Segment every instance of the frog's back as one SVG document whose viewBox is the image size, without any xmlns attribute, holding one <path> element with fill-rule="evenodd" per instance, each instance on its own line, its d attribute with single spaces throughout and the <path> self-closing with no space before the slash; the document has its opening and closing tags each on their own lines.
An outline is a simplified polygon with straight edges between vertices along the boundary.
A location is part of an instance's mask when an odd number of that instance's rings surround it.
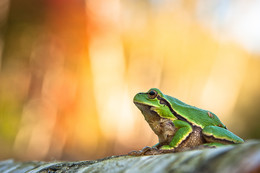
<svg viewBox="0 0 260 173">
<path fill-rule="evenodd" d="M 215 114 L 207 110 L 201 109 L 194 106 L 189 105 L 183 102 L 176 98 L 169 96 L 166 95 L 167 99 L 170 100 L 170 103 L 173 109 L 177 114 L 177 118 L 181 117 L 188 121 L 189 123 L 203 127 L 211 125 L 223 127 L 225 127 L 218 118 Z"/>
</svg>

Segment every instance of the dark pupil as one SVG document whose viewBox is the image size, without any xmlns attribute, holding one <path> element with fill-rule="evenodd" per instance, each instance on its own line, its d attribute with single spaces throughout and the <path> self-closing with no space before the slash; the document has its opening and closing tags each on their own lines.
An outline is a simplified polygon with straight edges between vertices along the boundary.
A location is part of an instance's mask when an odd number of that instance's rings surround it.
<svg viewBox="0 0 260 173">
<path fill-rule="evenodd" d="M 156 94 L 154 91 L 150 91 L 149 94 L 150 95 L 152 96 Z"/>
</svg>

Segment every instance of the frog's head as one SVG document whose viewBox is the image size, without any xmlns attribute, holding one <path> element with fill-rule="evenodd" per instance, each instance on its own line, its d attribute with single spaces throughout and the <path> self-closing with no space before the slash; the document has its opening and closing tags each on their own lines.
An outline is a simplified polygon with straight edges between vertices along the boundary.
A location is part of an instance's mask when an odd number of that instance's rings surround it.
<svg viewBox="0 0 260 173">
<path fill-rule="evenodd" d="M 146 120 L 147 121 L 156 121 L 162 119 L 160 118 L 165 118 L 169 119 L 173 118 L 172 114 L 169 108 L 166 104 L 164 100 L 165 96 L 159 89 L 155 88 L 151 88 L 148 92 L 142 92 L 135 95 L 134 100 L 135 105 L 140 109 Z"/>
</svg>

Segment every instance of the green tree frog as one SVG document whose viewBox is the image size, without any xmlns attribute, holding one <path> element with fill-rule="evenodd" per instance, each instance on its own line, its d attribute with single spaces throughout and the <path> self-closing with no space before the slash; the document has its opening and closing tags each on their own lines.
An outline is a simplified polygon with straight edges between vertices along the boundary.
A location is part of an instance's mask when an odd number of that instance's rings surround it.
<svg viewBox="0 0 260 173">
<path fill-rule="evenodd" d="M 201 145 L 216 146 L 228 144 L 237 144 L 242 143 L 245 141 L 229 131 L 226 127 L 219 119 L 215 114 L 210 111 L 204 110 L 187 104 L 173 97 L 163 94 L 160 90 L 156 88 L 152 88 L 147 92 L 142 92 L 135 95 L 134 100 L 135 105 L 140 109 L 145 119 L 159 139 L 159 143 L 152 147 L 161 150 L 166 150 L 183 151 L 183 150 Z M 143 149 L 142 153 L 148 151 Z"/>
</svg>

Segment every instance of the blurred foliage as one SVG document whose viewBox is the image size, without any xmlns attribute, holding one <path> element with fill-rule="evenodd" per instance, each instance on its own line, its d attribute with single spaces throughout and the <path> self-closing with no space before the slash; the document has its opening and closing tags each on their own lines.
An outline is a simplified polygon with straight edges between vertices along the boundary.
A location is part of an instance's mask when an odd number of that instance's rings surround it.
<svg viewBox="0 0 260 173">
<path fill-rule="evenodd" d="M 256 15 L 245 15 L 255 11 L 249 8 L 259 4 L 255 1 L 250 2 L 247 8 L 243 8 L 243 1 L 231 1 L 223 2 L 212 1 L 204 4 L 200 1 L 173 1 L 144 0 L 140 1 L 124 0 L 63 0 L 29 0 L 25 1 L 13 0 L 1 0 L 0 5 L 0 144 L 0 159 L 13 158 L 24 160 L 50 160 L 54 159 L 67 160 L 93 159 L 115 154 L 122 154 L 156 143 L 157 139 L 137 109 L 132 103 L 132 98 L 137 92 L 146 91 L 152 87 L 159 87 L 164 93 L 178 98 L 190 104 L 215 112 L 229 129 L 245 139 L 260 138 L 259 130 L 260 76 L 260 68 L 259 45 L 249 42 L 258 38 L 259 33 L 234 31 L 228 29 L 251 24 L 257 28 L 260 24 L 254 21 L 260 17 Z M 249 34 L 246 41 L 241 43 L 242 34 Z M 240 21 L 226 22 L 231 20 L 233 15 Z M 243 9 L 245 13 L 236 13 Z M 252 20 L 249 24 L 247 17 Z M 247 46 L 252 45 L 252 50 Z"/>
</svg>

